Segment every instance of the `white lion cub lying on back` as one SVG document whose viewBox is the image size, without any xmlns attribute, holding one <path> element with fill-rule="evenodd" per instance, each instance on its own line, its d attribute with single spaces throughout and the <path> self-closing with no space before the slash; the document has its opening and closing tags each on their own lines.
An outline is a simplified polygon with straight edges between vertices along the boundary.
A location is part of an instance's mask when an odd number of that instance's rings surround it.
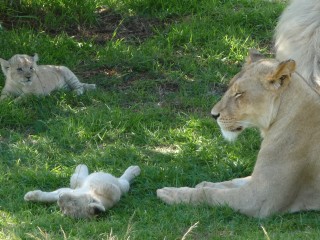
<svg viewBox="0 0 320 240">
<path fill-rule="evenodd" d="M 9 96 L 18 97 L 17 101 L 27 94 L 44 95 L 49 95 L 53 90 L 62 89 L 70 89 L 75 91 L 78 95 L 82 94 L 86 90 L 96 89 L 96 84 L 91 84 L 81 83 L 71 70 L 64 66 L 42 65 L 37 65 L 38 57 L 36 53 L 34 57 L 17 54 L 7 61 L 0 58 L 1 68 L 6 78 L 4 87 L 1 93 L 0 101 L 1 100 Z"/>
<path fill-rule="evenodd" d="M 29 191 L 24 197 L 25 201 L 46 202 L 57 202 L 63 214 L 76 218 L 91 218 L 99 212 L 103 212 L 115 205 L 119 201 L 121 196 L 129 191 L 130 183 L 134 178 L 140 174 L 140 168 L 137 166 L 130 166 L 119 179 L 108 173 L 101 172 L 97 172 L 89 174 L 88 169 L 86 165 L 81 164 L 76 167 L 75 173 L 71 176 L 70 183 L 71 188 L 61 188 L 52 192 L 42 192 L 41 190 Z"/>
</svg>

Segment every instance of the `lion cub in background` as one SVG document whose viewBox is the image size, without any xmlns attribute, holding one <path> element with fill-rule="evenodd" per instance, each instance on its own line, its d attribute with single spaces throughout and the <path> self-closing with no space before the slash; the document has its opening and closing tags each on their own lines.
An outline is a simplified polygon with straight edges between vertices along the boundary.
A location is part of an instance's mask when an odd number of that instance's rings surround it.
<svg viewBox="0 0 320 240">
<path fill-rule="evenodd" d="M 140 174 L 140 168 L 137 166 L 130 166 L 119 179 L 108 173 L 101 172 L 97 172 L 89 174 L 88 169 L 86 165 L 81 164 L 76 167 L 75 171 L 70 180 L 70 188 L 61 188 L 51 192 L 42 192 L 41 190 L 29 191 L 24 197 L 25 201 L 44 202 L 57 202 L 63 214 L 69 216 L 76 218 L 90 218 L 100 212 L 103 212 L 115 205 L 119 201 L 121 196 L 129 191 L 131 181 Z"/>
<path fill-rule="evenodd" d="M 1 68 L 6 78 L 4 87 L 1 93 L 0 101 L 10 96 L 15 97 L 19 100 L 26 95 L 34 94 L 35 95 L 49 95 L 53 90 L 64 89 L 70 89 L 75 91 L 77 95 L 83 94 L 85 90 L 96 89 L 96 84 L 91 84 L 81 83 L 71 70 L 64 66 L 42 65 L 37 65 L 38 57 L 36 53 L 34 57 L 17 54 L 7 61 L 0 58 Z"/>
</svg>

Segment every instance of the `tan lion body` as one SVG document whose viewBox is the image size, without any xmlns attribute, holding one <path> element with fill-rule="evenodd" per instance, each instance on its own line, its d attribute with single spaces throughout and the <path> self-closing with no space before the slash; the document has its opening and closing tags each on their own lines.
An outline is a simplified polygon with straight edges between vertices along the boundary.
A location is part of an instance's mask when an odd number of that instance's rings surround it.
<svg viewBox="0 0 320 240">
<path fill-rule="evenodd" d="M 287 8 L 285 9 L 280 18 L 276 28 L 275 38 L 276 58 L 281 61 L 288 59 L 292 59 L 296 61 L 297 65 L 297 71 L 306 79 L 317 87 L 317 91 L 320 92 L 320 0 L 291 0 Z"/>
<path fill-rule="evenodd" d="M 202 182 L 194 188 L 164 188 L 157 191 L 157 196 L 168 204 L 179 203 L 188 203 L 192 204 L 205 203 L 213 206 L 226 204 L 235 210 L 247 215 L 257 217 L 266 217 L 276 213 L 295 212 L 305 210 L 320 210 L 320 149 L 319 145 L 320 139 L 320 97 L 295 71 L 295 62 L 291 60 L 282 62 L 272 59 L 263 59 L 261 55 L 256 52 L 252 52 L 244 69 L 231 80 L 229 88 L 222 98 L 213 108 L 211 113 L 216 119 L 226 139 L 233 140 L 247 127 L 255 127 L 259 129 L 263 138 L 254 169 L 251 176 L 218 183 Z"/>
<path fill-rule="evenodd" d="M 10 96 L 21 98 L 29 94 L 40 95 L 49 95 L 52 91 L 60 89 L 73 89 L 77 94 L 81 94 L 86 90 L 94 89 L 96 88 L 95 84 L 91 84 L 81 83 L 71 70 L 64 66 L 42 65 L 37 65 L 38 56 L 36 55 L 33 57 L 26 55 L 13 55 L 13 57 L 7 61 L 0 58 L 1 67 L 4 74 L 6 76 L 5 85 L 1 93 L 0 101 Z"/>
<path fill-rule="evenodd" d="M 119 201 L 122 195 L 129 191 L 131 181 L 140 174 L 140 168 L 137 166 L 130 166 L 119 179 L 108 173 L 101 172 L 97 172 L 89 174 L 88 169 L 86 165 L 78 165 L 70 180 L 70 188 L 61 188 L 51 192 L 45 192 L 38 190 L 28 192 L 24 197 L 25 201 L 44 202 L 57 202 L 63 214 L 76 218 L 89 218 L 94 216 L 98 212 L 103 212 L 112 207 Z"/>
</svg>

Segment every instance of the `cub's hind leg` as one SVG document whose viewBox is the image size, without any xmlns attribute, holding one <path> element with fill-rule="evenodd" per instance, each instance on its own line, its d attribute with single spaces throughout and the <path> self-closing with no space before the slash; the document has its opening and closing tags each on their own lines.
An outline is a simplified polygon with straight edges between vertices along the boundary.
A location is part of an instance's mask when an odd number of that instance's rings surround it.
<svg viewBox="0 0 320 240">
<path fill-rule="evenodd" d="M 81 83 L 74 73 L 68 68 L 64 66 L 62 66 L 61 65 L 60 70 L 64 75 L 65 80 L 67 84 L 70 88 L 72 90 L 78 95 L 80 95 L 84 93 L 84 91 L 88 90 L 92 90 L 96 89 L 96 85 L 95 84 L 91 84 Z"/>
<path fill-rule="evenodd" d="M 120 182 L 122 192 L 125 193 L 129 191 L 130 185 L 130 184 L 134 178 L 138 176 L 140 174 L 141 170 L 139 166 L 130 166 L 130 167 L 126 169 L 126 170 L 120 178 L 118 178 L 119 184 Z"/>
<path fill-rule="evenodd" d="M 86 165 L 82 164 L 81 164 L 77 166 L 74 173 L 71 177 L 70 182 L 70 187 L 73 189 L 81 187 L 85 179 L 89 174 L 88 167 Z"/>
</svg>

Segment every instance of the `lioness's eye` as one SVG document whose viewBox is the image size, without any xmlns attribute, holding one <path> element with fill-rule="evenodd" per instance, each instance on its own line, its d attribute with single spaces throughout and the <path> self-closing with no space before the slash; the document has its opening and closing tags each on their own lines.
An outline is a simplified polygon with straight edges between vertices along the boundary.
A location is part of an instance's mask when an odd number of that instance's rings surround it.
<svg viewBox="0 0 320 240">
<path fill-rule="evenodd" d="M 278 79 L 281 81 L 285 80 L 287 77 L 287 75 L 283 75 Z"/>
<path fill-rule="evenodd" d="M 238 98 L 243 95 L 243 92 L 238 92 L 233 96 L 236 98 Z"/>
<path fill-rule="evenodd" d="M 18 71 L 22 71 L 22 68 L 17 68 Z"/>
<path fill-rule="evenodd" d="M 31 66 L 30 69 L 31 70 L 35 69 Z"/>
</svg>

